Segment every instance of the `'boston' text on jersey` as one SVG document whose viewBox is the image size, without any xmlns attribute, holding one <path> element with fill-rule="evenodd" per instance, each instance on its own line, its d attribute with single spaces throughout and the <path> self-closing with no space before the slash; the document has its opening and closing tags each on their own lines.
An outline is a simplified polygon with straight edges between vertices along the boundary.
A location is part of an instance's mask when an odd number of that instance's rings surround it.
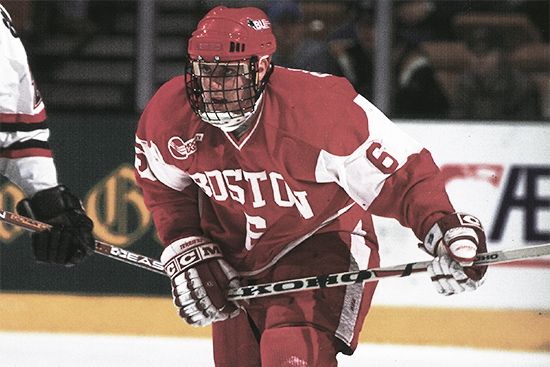
<svg viewBox="0 0 550 367">
<path fill-rule="evenodd" d="M 255 209 L 266 205 L 265 199 L 272 193 L 273 200 L 279 207 L 289 207 L 296 206 L 302 217 L 309 220 L 314 215 L 310 205 L 306 197 L 307 193 L 304 191 L 293 191 L 286 182 L 281 174 L 274 172 L 258 171 L 260 172 L 249 172 L 238 169 L 227 169 L 222 171 L 216 170 L 192 174 L 191 177 L 194 181 L 208 196 L 213 198 L 218 201 L 224 201 L 230 198 L 244 205 L 246 200 L 245 191 L 250 191 L 252 194 L 252 204 Z M 238 183 L 247 185 L 248 189 L 244 189 Z M 268 185 L 261 183 L 268 180 Z M 266 193 L 271 189 L 271 193 Z"/>
</svg>

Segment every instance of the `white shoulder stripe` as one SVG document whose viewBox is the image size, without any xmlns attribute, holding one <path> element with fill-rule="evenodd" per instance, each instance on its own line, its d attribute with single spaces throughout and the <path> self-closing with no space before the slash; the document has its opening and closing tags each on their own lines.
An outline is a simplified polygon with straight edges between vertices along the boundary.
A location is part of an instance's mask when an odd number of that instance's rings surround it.
<svg viewBox="0 0 550 367">
<path fill-rule="evenodd" d="M 135 148 L 135 167 L 141 178 L 148 179 L 152 181 L 159 181 L 171 188 L 178 191 L 181 191 L 193 183 L 187 172 L 165 162 L 158 148 L 154 142 L 143 140 L 136 136 L 136 141 L 137 145 Z M 140 162 L 144 155 L 146 162 Z"/>
<path fill-rule="evenodd" d="M 396 165 L 393 171 L 402 167 L 410 155 L 417 153 L 422 150 L 422 146 L 403 132 L 380 111 L 362 96 L 358 95 L 353 101 L 365 111 L 368 118 L 369 134 L 368 139 L 347 156 L 338 156 L 321 149 L 317 162 L 315 175 L 317 182 L 324 183 L 334 182 L 343 188 L 353 200 L 357 202 L 366 211 L 383 188 L 384 181 L 394 172 L 383 172 L 367 158 L 367 151 L 375 142 L 377 148 L 373 151 L 379 156 L 384 152 L 391 156 L 391 163 Z"/>
<path fill-rule="evenodd" d="M 405 160 L 409 155 L 420 152 L 423 148 L 421 144 L 408 135 L 402 130 L 369 101 L 361 95 L 357 95 L 353 102 L 363 109 L 368 119 L 369 137 L 369 141 L 376 141 L 382 144 L 384 148 L 400 161 Z"/>
</svg>

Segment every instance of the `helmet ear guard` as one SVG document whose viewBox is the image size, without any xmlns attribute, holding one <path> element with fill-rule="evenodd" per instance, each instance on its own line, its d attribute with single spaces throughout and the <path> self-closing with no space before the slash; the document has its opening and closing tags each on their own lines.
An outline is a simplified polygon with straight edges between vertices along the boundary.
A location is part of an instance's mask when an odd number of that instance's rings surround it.
<svg viewBox="0 0 550 367">
<path fill-rule="evenodd" d="M 275 52 L 276 44 L 267 16 L 258 8 L 227 8 L 221 5 L 211 10 L 199 23 L 188 44 L 188 63 L 186 67 L 186 90 L 192 109 L 202 120 L 227 132 L 234 131 L 246 121 L 258 107 L 263 92 L 274 67 L 270 64 L 261 79 L 258 70 L 261 61 L 269 57 Z"/>
</svg>

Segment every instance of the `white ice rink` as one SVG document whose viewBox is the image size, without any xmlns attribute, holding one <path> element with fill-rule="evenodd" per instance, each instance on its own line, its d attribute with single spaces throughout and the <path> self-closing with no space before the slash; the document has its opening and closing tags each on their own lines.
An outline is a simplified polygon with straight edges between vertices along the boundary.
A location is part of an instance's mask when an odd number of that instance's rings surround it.
<svg viewBox="0 0 550 367">
<path fill-rule="evenodd" d="M 120 336 L 32 333 L 0 333 L 0 366 L 7 367 L 150 367 L 168 366 L 172 367 L 213 366 L 209 339 L 172 338 L 162 337 L 130 337 Z M 395 367 L 399 366 L 416 367 L 436 366 L 455 367 L 473 366 L 494 367 L 550 367 L 550 353 L 528 353 L 481 350 L 461 348 L 440 348 L 432 347 L 361 344 L 356 353 L 350 357 L 341 355 L 339 367 Z"/>
</svg>

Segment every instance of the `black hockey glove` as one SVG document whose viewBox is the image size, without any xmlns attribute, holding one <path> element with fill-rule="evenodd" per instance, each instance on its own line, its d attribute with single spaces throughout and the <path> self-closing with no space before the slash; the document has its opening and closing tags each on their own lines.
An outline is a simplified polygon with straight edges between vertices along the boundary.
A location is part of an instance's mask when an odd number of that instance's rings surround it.
<svg viewBox="0 0 550 367">
<path fill-rule="evenodd" d="M 86 214 L 79 199 L 64 186 L 60 185 L 55 187 L 37 192 L 32 197 L 21 200 L 17 205 L 18 213 L 49 224 L 53 226 L 52 230 L 32 234 L 32 246 L 35 259 L 39 262 L 61 264 L 67 266 L 72 266 L 78 263 L 88 255 L 92 254 L 95 246 L 95 241 L 92 234 L 93 222 Z"/>
</svg>

